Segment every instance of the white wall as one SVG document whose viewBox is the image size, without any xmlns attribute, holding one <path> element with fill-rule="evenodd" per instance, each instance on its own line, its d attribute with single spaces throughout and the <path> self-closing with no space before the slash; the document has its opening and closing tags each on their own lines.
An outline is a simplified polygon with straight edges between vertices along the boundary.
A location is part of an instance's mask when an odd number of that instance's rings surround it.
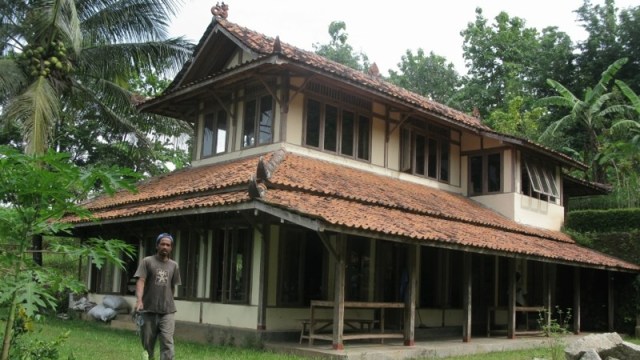
<svg viewBox="0 0 640 360">
<path fill-rule="evenodd" d="M 551 203 L 520 194 L 514 193 L 474 196 L 472 199 L 498 212 L 508 218 L 522 224 L 550 230 L 559 231 L 563 225 L 564 217 L 564 207 Z"/>
</svg>

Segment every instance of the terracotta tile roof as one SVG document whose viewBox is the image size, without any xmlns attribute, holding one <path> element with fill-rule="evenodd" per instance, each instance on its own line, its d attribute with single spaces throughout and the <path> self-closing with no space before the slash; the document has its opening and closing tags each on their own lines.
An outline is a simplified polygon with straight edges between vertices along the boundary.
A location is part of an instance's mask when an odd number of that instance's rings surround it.
<svg viewBox="0 0 640 360">
<path fill-rule="evenodd" d="M 374 76 L 366 74 L 325 58 L 313 52 L 301 49 L 281 41 L 281 45 L 278 54 L 293 62 L 313 67 L 325 73 L 332 74 L 353 84 L 367 87 L 371 91 L 377 92 L 437 114 L 466 126 L 477 129 L 490 129 L 481 123 L 479 119 L 431 100 L 427 98 L 387 82 L 379 76 Z M 196 55 L 203 47 L 204 43 L 217 25 L 253 52 L 264 57 L 273 55 L 275 39 L 223 19 L 215 19 L 206 30 L 194 51 Z M 185 65 L 163 95 L 191 86 L 208 78 L 202 79 L 177 87 L 189 66 Z"/>
<path fill-rule="evenodd" d="M 183 169 L 167 174 L 152 178 L 138 184 L 136 193 L 121 191 L 115 196 L 111 197 L 105 196 L 99 197 L 86 203 L 86 208 L 93 211 L 141 202 L 160 201 L 164 199 L 180 196 L 184 197 L 195 194 L 201 195 L 203 193 L 248 184 L 251 175 L 255 173 L 256 163 L 259 157 L 255 156 L 232 162 Z"/>
<path fill-rule="evenodd" d="M 203 208 L 212 208 L 218 206 L 237 204 L 251 200 L 246 190 L 215 194 L 201 195 L 196 197 L 186 198 L 181 197 L 169 199 L 162 199 L 155 202 L 143 202 L 129 203 L 125 205 L 98 209 L 93 210 L 92 221 L 102 221 L 128 218 L 173 212 L 183 210 Z M 65 217 L 65 221 L 75 224 L 86 223 L 88 219 L 81 219 L 75 216 Z"/>
<path fill-rule="evenodd" d="M 483 226 L 501 228 L 510 231 L 528 233 L 561 241 L 574 242 L 571 238 L 563 233 L 538 229 L 522 225 L 506 218 L 476 202 L 465 197 L 422 185 L 341 166 L 288 153 L 285 158 L 269 181 L 268 188 L 275 186 L 282 186 L 293 189 L 300 189 L 307 192 L 358 201 L 364 203 L 380 205 L 389 208 L 419 213 L 430 216 L 477 224 Z"/>
<path fill-rule="evenodd" d="M 557 241 L 519 233 L 514 233 L 470 223 L 463 223 L 453 220 L 443 219 L 381 206 L 287 190 L 267 190 L 264 201 L 272 205 L 278 205 L 290 211 L 322 220 L 337 226 L 396 236 L 408 237 L 426 245 L 457 245 L 487 251 L 502 252 L 539 257 L 553 261 L 588 264 L 613 268 L 640 271 L 638 266 L 575 244 L 571 242 Z"/>
<path fill-rule="evenodd" d="M 263 161 L 255 156 L 231 162 L 182 170 L 141 183 L 137 194 L 121 193 L 112 198 L 100 197 L 86 204 L 98 221 L 115 221 L 147 215 L 170 216 L 177 211 L 207 208 L 214 211 L 216 207 L 256 201 L 313 219 L 336 229 L 362 230 L 373 234 L 395 236 L 435 246 L 446 245 L 530 256 L 559 261 L 635 271 L 640 271 L 640 267 L 577 245 L 565 234 L 520 225 L 469 199 L 462 196 L 397 179 L 281 151 L 265 156 Z M 252 197 L 249 190 L 252 177 L 257 179 L 263 192 L 260 197 Z M 87 219 L 67 218 L 69 222 L 76 224 L 89 223 Z"/>
<path fill-rule="evenodd" d="M 354 85 L 366 87 L 369 91 L 391 97 L 397 100 L 443 117 L 453 123 L 465 126 L 478 131 L 491 133 L 502 137 L 505 141 L 513 143 L 520 143 L 538 150 L 549 153 L 578 168 L 587 169 L 586 165 L 550 148 L 516 136 L 498 133 L 482 123 L 480 119 L 431 100 L 425 97 L 385 81 L 381 76 L 369 75 L 328 59 L 310 51 L 304 50 L 247 28 L 223 19 L 214 19 L 204 33 L 194 51 L 194 57 L 201 50 L 216 26 L 218 26 L 253 52 L 259 56 L 257 60 L 276 54 L 280 55 L 292 62 L 311 67 L 332 75 Z M 178 85 L 189 68 L 192 62 L 184 66 L 162 96 L 151 101 L 152 102 L 161 101 L 162 97 L 176 91 L 216 77 L 221 74 L 212 74 L 202 79 L 198 79 L 190 83 Z M 244 66 L 240 64 L 236 68 Z"/>
</svg>

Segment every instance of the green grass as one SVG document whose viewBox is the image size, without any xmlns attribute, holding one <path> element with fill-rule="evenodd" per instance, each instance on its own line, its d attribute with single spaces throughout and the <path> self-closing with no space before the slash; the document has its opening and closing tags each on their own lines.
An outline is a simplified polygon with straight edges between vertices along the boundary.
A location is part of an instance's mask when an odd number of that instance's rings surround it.
<svg viewBox="0 0 640 360">
<path fill-rule="evenodd" d="M 60 320 L 56 318 L 48 318 L 42 322 L 36 323 L 35 331 L 29 336 L 43 340 L 53 340 L 63 333 L 69 330 L 69 338 L 59 347 L 61 359 L 66 360 L 71 354 L 75 360 L 97 360 L 130 359 L 134 360 L 142 358 L 142 349 L 139 338 L 134 332 L 112 328 L 105 324 L 99 322 L 76 320 Z M 301 360 L 306 358 L 290 355 L 273 353 L 263 350 L 191 343 L 178 340 L 176 344 L 176 358 L 193 360 L 206 359 L 268 359 Z M 539 358 L 552 359 L 551 352 L 551 344 L 547 347 L 524 350 L 499 352 L 461 356 L 446 358 L 446 360 L 530 360 L 536 357 Z M 631 338 L 626 340 L 640 345 L 640 339 Z M 1 333 L 4 328 L 4 323 L 0 322 L 2 326 Z M 431 360 L 431 358 L 425 358 L 421 360 Z"/>
<path fill-rule="evenodd" d="M 99 322 L 76 320 L 61 320 L 53 318 L 48 318 L 43 322 L 35 323 L 35 331 L 28 336 L 45 340 L 53 340 L 66 331 L 70 331 L 69 337 L 60 347 L 60 358 L 65 360 L 72 355 L 74 360 L 100 360 L 129 359 L 133 360 L 142 359 L 142 348 L 139 337 L 132 331 L 111 328 L 107 325 Z M 288 360 L 305 359 L 297 356 L 277 354 L 261 350 L 209 345 L 176 341 L 176 358 L 193 360 L 206 359 L 283 359 Z M 156 350 L 156 358 L 159 354 L 159 350 Z"/>
</svg>

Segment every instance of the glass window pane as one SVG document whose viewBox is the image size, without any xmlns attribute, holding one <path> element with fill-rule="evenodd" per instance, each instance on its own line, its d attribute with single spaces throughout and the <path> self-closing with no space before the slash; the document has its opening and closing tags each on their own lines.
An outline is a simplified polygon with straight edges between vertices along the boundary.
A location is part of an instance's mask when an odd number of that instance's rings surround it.
<svg viewBox="0 0 640 360">
<path fill-rule="evenodd" d="M 550 195 L 557 197 L 559 196 L 559 192 L 555 181 L 555 173 L 552 168 L 547 167 L 543 168 L 546 177 L 547 177 L 550 188 Z"/>
<path fill-rule="evenodd" d="M 225 237 L 227 232 L 221 228 L 214 231 L 213 245 L 212 270 L 212 300 L 215 302 L 222 302 L 223 300 L 224 289 L 227 285 L 224 280 L 224 274 L 223 267 L 225 263 L 224 254 Z"/>
<path fill-rule="evenodd" d="M 449 181 L 449 141 L 441 141 L 440 148 L 440 180 L 445 181 Z"/>
<path fill-rule="evenodd" d="M 419 135 L 415 135 L 415 173 L 421 175 L 425 175 L 425 164 L 426 156 L 425 158 L 426 148 L 426 140 L 425 136 Z"/>
<path fill-rule="evenodd" d="M 229 281 L 229 300 L 236 302 L 245 302 L 248 298 L 248 280 L 250 264 L 250 247 L 251 231 L 248 229 L 239 229 L 233 237 L 230 245 L 229 258 L 229 272 L 230 276 Z"/>
<path fill-rule="evenodd" d="M 301 269 L 303 263 L 300 259 L 304 259 L 302 233 L 301 231 L 288 230 L 284 232 L 279 244 L 280 250 L 280 257 L 278 262 L 279 266 L 280 279 L 279 286 L 279 305 L 298 304 L 302 303 L 302 288 L 303 284 L 302 279 L 303 275 Z"/>
<path fill-rule="evenodd" d="M 319 147 L 320 143 L 320 126 L 321 106 L 319 102 L 311 99 L 307 101 L 306 125 L 305 144 L 309 146 Z"/>
<path fill-rule="evenodd" d="M 215 152 L 217 154 L 226 152 L 227 138 L 227 120 L 226 111 L 220 110 L 219 112 L 218 110 L 217 125 L 216 145 Z"/>
<path fill-rule="evenodd" d="M 354 146 L 354 139 L 355 131 L 354 133 L 355 121 L 355 113 L 347 111 L 343 111 L 342 116 L 341 153 L 344 155 L 353 156 Z"/>
<path fill-rule="evenodd" d="M 525 164 L 529 177 L 533 191 L 537 192 L 541 192 L 542 190 L 538 176 L 537 176 L 534 168 L 534 164 L 530 161 L 529 160 L 525 160 Z"/>
<path fill-rule="evenodd" d="M 209 113 L 205 115 L 203 134 L 203 138 L 201 154 L 202 157 L 207 157 L 212 155 L 213 144 L 214 138 L 213 136 L 214 132 L 214 114 Z"/>
<path fill-rule="evenodd" d="M 337 137 L 338 115 L 338 110 L 335 106 L 326 105 L 325 109 L 324 128 L 324 150 L 331 151 L 337 151 Z"/>
<path fill-rule="evenodd" d="M 259 138 L 259 144 L 264 144 L 273 142 L 273 101 L 271 96 L 267 95 L 262 97 L 260 101 L 260 116 L 259 129 L 260 133 Z"/>
<path fill-rule="evenodd" d="M 370 119 L 364 116 L 360 116 L 358 122 L 358 151 L 357 158 L 365 160 L 369 160 L 370 156 L 369 154 L 370 142 Z"/>
<path fill-rule="evenodd" d="M 256 106 L 256 102 L 257 101 L 254 100 L 246 102 L 244 111 L 243 132 L 242 143 L 242 147 L 250 147 L 256 145 L 255 132 Z"/>
<path fill-rule="evenodd" d="M 489 154 L 488 157 L 487 170 L 488 192 L 496 192 L 501 190 L 501 154 Z"/>
<path fill-rule="evenodd" d="M 438 145 L 436 139 L 428 139 L 428 177 L 437 178 L 438 160 Z"/>
<path fill-rule="evenodd" d="M 470 170 L 470 179 L 471 183 L 470 186 L 470 190 L 472 194 L 479 194 L 483 192 L 483 156 L 472 156 L 469 158 L 470 164 L 469 168 Z"/>
</svg>

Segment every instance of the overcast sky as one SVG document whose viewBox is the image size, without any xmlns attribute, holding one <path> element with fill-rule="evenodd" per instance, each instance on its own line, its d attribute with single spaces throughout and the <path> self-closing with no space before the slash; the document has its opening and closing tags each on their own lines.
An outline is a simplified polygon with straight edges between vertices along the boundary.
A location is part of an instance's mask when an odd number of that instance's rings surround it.
<svg viewBox="0 0 640 360">
<path fill-rule="evenodd" d="M 540 30 L 548 26 L 556 26 L 570 36 L 573 41 L 584 40 L 586 34 L 576 21 L 575 10 L 583 4 L 582 0 L 449 0 L 442 1 L 408 0 L 381 1 L 375 0 L 314 0 L 228 0 L 229 12 L 228 20 L 272 37 L 279 36 L 282 41 L 306 50 L 313 50 L 313 44 L 329 42 L 328 25 L 338 19 L 346 23 L 349 44 L 356 50 L 367 54 L 371 62 L 375 62 L 385 76 L 389 69 L 396 70 L 403 54 L 410 48 L 414 53 L 421 47 L 427 54 L 431 51 L 444 57 L 455 65 L 458 72 L 465 73 L 460 32 L 465 29 L 468 23 L 474 21 L 476 7 L 482 8 L 484 16 L 492 23 L 499 11 L 505 11 L 512 17 L 516 16 L 525 19 L 528 27 L 534 27 Z M 181 11 L 172 23 L 171 36 L 182 35 L 195 42 L 199 40 L 212 18 L 211 9 L 217 2 L 209 0 L 185 0 Z M 617 8 L 626 8 L 639 5 L 637 0 L 616 0 Z M 605 0 L 591 0 L 592 4 L 602 4 Z"/>
</svg>

